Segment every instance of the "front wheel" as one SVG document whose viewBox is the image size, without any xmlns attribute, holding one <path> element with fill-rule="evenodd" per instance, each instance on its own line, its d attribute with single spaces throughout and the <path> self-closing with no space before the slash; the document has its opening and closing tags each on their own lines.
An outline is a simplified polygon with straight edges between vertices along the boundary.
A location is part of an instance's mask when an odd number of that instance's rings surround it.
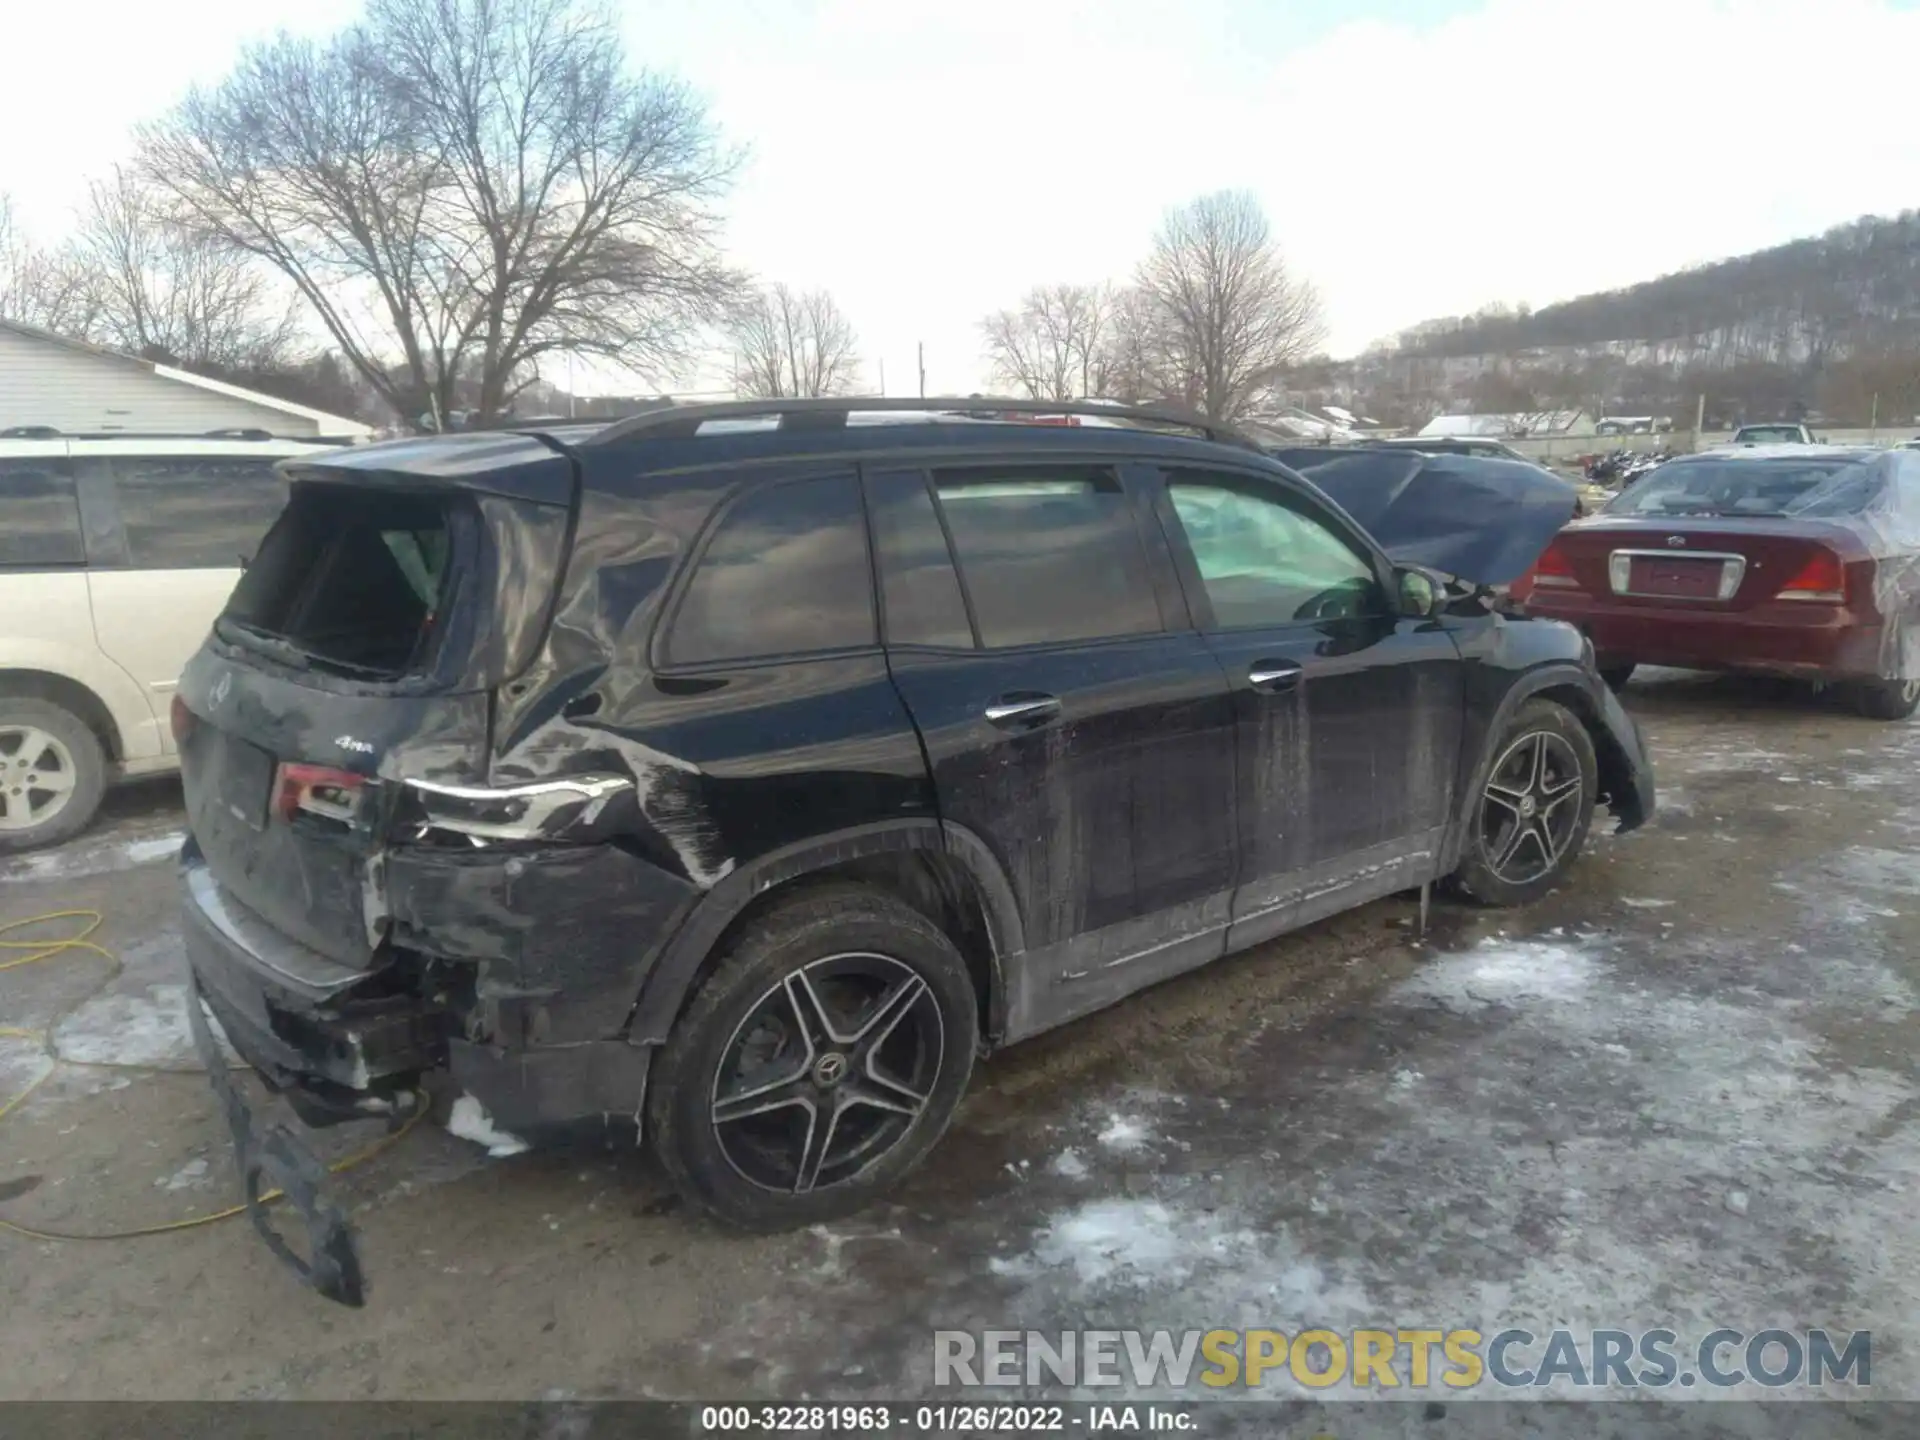
<svg viewBox="0 0 1920 1440">
<path fill-rule="evenodd" d="M 927 917 L 882 892 L 842 885 L 797 895 L 749 923 L 730 944 L 675 1025 L 649 1076 L 647 1116 L 656 1152 L 680 1193 L 721 1219 L 751 1230 L 773 1230 L 839 1218 L 861 1209 L 918 1163 L 946 1129 L 969 1082 L 977 1037 L 977 1004 L 967 964 L 951 942 Z"/>
<path fill-rule="evenodd" d="M 1494 759 L 1477 796 L 1460 867 L 1451 878 L 1451 887 L 1473 901 L 1494 906 L 1517 906 L 1535 901 L 1556 885 L 1580 853 L 1589 830 L 1597 793 L 1597 762 L 1591 738 L 1576 716 L 1553 701 L 1535 700 L 1524 704 L 1495 743 Z"/>
<path fill-rule="evenodd" d="M 1890 721 L 1900 721 L 1910 718 L 1920 706 L 1920 679 L 1906 680 L 1881 679 L 1857 682 L 1851 687 L 1851 697 L 1855 710 L 1869 718 Z"/>
</svg>

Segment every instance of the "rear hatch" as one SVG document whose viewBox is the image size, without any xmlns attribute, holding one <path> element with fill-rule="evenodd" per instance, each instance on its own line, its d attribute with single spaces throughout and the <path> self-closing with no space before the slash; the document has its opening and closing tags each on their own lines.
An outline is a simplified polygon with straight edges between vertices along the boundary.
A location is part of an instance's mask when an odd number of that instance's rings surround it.
<svg viewBox="0 0 1920 1440">
<path fill-rule="evenodd" d="M 1856 534 L 1847 526 L 1814 520 L 1716 517 L 1711 519 L 1615 520 L 1602 517 L 1574 524 L 1562 532 L 1551 547 L 1563 564 L 1542 567 L 1541 585 L 1553 571 L 1566 572 L 1577 589 L 1625 608 L 1698 608 L 1717 611 L 1746 611 L 1796 589 L 1807 598 L 1835 593 L 1842 564 L 1859 548 Z"/>
<path fill-rule="evenodd" d="M 192 840 L 224 894 L 290 937 L 342 964 L 366 966 L 385 937 L 384 855 L 401 813 L 405 779 L 483 783 L 488 768 L 493 688 L 529 664 L 542 635 L 565 548 L 572 489 L 572 462 L 524 437 L 488 437 L 506 461 L 505 474 L 474 470 L 475 445 L 452 441 L 373 448 L 334 463 L 289 466 L 292 496 L 182 680 L 174 717 Z"/>
</svg>

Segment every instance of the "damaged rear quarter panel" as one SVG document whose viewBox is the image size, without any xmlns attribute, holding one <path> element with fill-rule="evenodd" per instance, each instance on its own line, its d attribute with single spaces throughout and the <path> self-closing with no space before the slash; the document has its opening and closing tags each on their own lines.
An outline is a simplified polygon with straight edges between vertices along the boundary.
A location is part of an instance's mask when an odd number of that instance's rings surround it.
<svg viewBox="0 0 1920 1440">
<path fill-rule="evenodd" d="M 584 488 L 575 544 L 546 643 L 529 669 L 498 694 L 490 784 L 505 785 L 587 774 L 627 776 L 634 786 L 629 829 L 593 861 L 530 860 L 525 880 L 452 874 L 440 861 L 416 871 L 430 914 L 446 913 L 442 887 L 466 890 L 490 917 L 464 944 L 512 934 L 519 984 L 559 986 L 566 1003 L 552 1007 L 554 1035 L 587 1036 L 612 1032 L 624 1023 L 648 966 L 698 898 L 736 869 L 787 846 L 871 822 L 876 816 L 932 818 L 936 812 L 919 740 L 878 649 L 658 673 L 652 662 L 654 634 L 674 594 L 673 582 L 720 502 L 743 481 L 737 462 L 713 473 L 660 477 L 591 474 Z M 599 886 L 612 886 L 606 920 L 522 924 L 515 912 L 560 901 L 599 908 Z M 795 469 L 784 464 L 749 479 L 790 478 Z M 591 457 L 591 465 L 612 466 L 617 457 Z"/>
</svg>

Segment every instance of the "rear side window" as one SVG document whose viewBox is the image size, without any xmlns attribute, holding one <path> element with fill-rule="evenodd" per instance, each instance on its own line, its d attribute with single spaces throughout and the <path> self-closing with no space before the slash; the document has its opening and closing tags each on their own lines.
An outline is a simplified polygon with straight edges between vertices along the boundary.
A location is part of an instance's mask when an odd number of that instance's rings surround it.
<svg viewBox="0 0 1920 1440">
<path fill-rule="evenodd" d="M 940 472 L 936 477 L 938 495 L 984 646 L 1001 647 L 1159 633 L 1163 628 L 1143 549 L 1126 495 L 1112 472 L 1095 469 L 1048 469 Z"/>
<path fill-rule="evenodd" d="M 41 568 L 85 564 L 85 552 L 71 464 L 63 459 L 17 458 L 0 460 L 0 566 Z"/>
<path fill-rule="evenodd" d="M 864 517 L 857 482 L 848 475 L 773 484 L 743 496 L 728 508 L 699 559 L 671 625 L 664 654 L 671 664 L 702 664 L 860 648 L 877 643 Z"/>
<path fill-rule="evenodd" d="M 303 485 L 261 545 L 258 557 L 243 573 L 219 625 L 221 637 L 240 644 L 267 642 L 272 651 L 295 662 L 372 678 L 396 678 L 425 669 L 441 621 L 458 528 L 454 500 L 380 493 L 358 486 Z"/>
<path fill-rule="evenodd" d="M 869 496 L 888 644 L 971 648 L 975 641 L 951 554 L 924 475 L 916 472 L 875 475 L 869 481 Z"/>
<path fill-rule="evenodd" d="M 252 555 L 282 507 L 287 494 L 285 484 L 266 458 L 166 456 L 162 457 L 116 457 L 110 462 L 133 567 L 155 569 L 233 568 Z"/>
</svg>

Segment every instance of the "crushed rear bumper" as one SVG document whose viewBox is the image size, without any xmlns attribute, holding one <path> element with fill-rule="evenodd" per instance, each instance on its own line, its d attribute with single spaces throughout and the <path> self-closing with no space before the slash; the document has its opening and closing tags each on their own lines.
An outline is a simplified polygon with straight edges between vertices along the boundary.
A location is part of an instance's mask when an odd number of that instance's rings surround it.
<svg viewBox="0 0 1920 1440">
<path fill-rule="evenodd" d="M 353 1231 L 341 1209 L 327 1194 L 327 1167 L 288 1126 L 274 1121 L 261 1122 L 243 1095 L 208 1022 L 209 1008 L 197 981 L 189 987 L 188 1014 L 194 1042 L 231 1131 L 249 1218 L 268 1247 L 306 1284 L 325 1297 L 354 1308 L 365 1304 L 365 1280 Z M 293 1244 L 276 1226 L 269 1205 L 276 1190 L 304 1230 L 304 1244 Z"/>
</svg>

